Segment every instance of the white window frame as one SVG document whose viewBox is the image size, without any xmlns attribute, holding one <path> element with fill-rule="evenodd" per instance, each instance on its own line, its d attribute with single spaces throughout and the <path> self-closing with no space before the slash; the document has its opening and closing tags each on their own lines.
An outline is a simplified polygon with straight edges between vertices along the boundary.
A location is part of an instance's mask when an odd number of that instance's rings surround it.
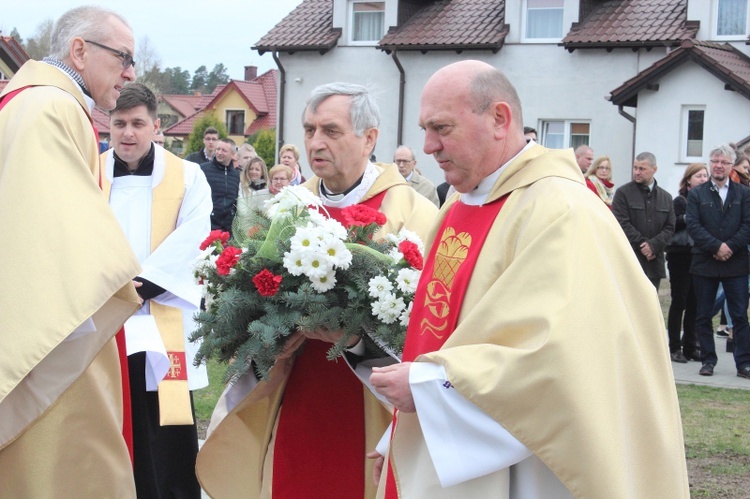
<svg viewBox="0 0 750 499">
<path fill-rule="evenodd" d="M 355 46 L 373 46 L 378 44 L 381 39 L 386 35 L 386 10 L 387 4 L 386 0 L 350 0 L 348 7 L 348 44 Z M 360 4 L 363 3 L 383 3 L 383 9 L 382 13 L 383 19 L 383 23 L 382 32 L 376 40 L 354 40 L 354 30 L 355 26 L 354 17 L 354 8 L 355 4 Z"/>
<path fill-rule="evenodd" d="M 746 4 L 745 17 L 745 28 L 743 33 L 728 35 L 719 35 L 718 22 L 719 24 L 719 5 L 721 0 L 713 0 L 712 4 L 712 20 L 711 24 L 712 34 L 712 39 L 716 40 L 727 41 L 733 40 L 738 41 L 745 41 L 747 38 L 750 31 L 750 0 L 745 0 Z"/>
<path fill-rule="evenodd" d="M 540 120 L 540 125 L 538 128 L 538 136 L 540 144 L 550 148 L 559 148 L 549 144 L 548 146 L 549 124 L 556 123 L 563 123 L 562 143 L 560 149 L 564 149 L 572 147 L 577 147 L 577 145 L 572 144 L 572 125 L 577 124 L 586 124 L 589 128 L 588 139 L 584 143 L 588 145 L 591 144 L 592 131 L 591 120 L 583 119 L 547 119 L 543 120 Z"/>
<path fill-rule="evenodd" d="M 681 112 L 680 137 L 679 145 L 680 149 L 679 157 L 681 162 L 686 163 L 699 162 L 703 162 L 704 158 L 704 153 L 706 149 L 706 105 L 683 105 Z M 688 136 L 689 114 L 692 111 L 703 111 L 703 126 L 701 143 L 701 149 L 699 155 L 688 155 Z"/>
<path fill-rule="evenodd" d="M 527 37 L 528 21 L 528 15 L 529 9 L 528 4 L 528 0 L 523 0 L 522 9 L 522 17 L 521 21 L 522 31 L 522 41 L 526 43 L 559 43 L 565 35 L 564 25 L 565 19 L 565 0 L 561 0 L 562 6 L 561 8 L 562 12 L 562 18 L 560 24 L 560 37 L 545 38 Z"/>
<path fill-rule="evenodd" d="M 238 136 L 240 135 L 244 136 L 244 132 L 248 125 L 246 122 L 246 111 L 242 109 L 225 109 L 225 124 L 227 129 L 228 135 Z M 242 130 L 238 133 L 233 133 L 231 130 L 230 121 L 229 117 L 231 113 L 241 113 L 242 115 L 243 122 L 242 126 Z"/>
</svg>

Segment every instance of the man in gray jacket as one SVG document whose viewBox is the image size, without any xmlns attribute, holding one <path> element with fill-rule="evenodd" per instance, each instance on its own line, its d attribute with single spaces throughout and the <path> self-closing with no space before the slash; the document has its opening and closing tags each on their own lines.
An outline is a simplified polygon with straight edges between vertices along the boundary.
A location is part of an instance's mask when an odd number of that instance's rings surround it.
<svg viewBox="0 0 750 499">
<path fill-rule="evenodd" d="M 645 273 L 658 291 L 661 278 L 666 277 L 664 252 L 674 233 L 675 221 L 672 196 L 657 185 L 654 175 L 657 171 L 656 158 L 652 153 L 642 152 L 635 158 L 633 169 L 633 181 L 622 186 L 616 191 L 612 206 L 612 210 L 630 243 Z"/>
</svg>

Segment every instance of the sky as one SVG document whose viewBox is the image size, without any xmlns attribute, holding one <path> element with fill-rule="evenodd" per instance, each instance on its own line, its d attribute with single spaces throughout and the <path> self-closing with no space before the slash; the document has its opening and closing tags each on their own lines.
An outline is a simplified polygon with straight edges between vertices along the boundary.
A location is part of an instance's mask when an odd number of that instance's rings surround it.
<svg viewBox="0 0 750 499">
<path fill-rule="evenodd" d="M 90 2 L 71 0 L 35 0 L 31 2 L 12 0 L 3 3 L 0 19 L 0 31 L 7 37 L 15 27 L 24 40 L 35 35 L 39 25 L 49 19 L 54 21 L 66 11 L 77 6 L 95 3 L 115 11 L 125 18 L 133 29 L 137 56 L 139 44 L 145 36 L 161 62 L 161 69 L 178 66 L 192 74 L 201 65 L 205 65 L 210 72 L 217 63 L 223 63 L 231 79 L 244 79 L 244 65 L 258 65 L 258 74 L 277 67 L 270 53 L 259 56 L 257 51 L 250 50 L 267 32 L 295 8 L 303 0 L 220 0 L 215 3 L 193 1 L 187 2 L 174 2 L 162 0 L 101 0 L 97 2 Z"/>
</svg>

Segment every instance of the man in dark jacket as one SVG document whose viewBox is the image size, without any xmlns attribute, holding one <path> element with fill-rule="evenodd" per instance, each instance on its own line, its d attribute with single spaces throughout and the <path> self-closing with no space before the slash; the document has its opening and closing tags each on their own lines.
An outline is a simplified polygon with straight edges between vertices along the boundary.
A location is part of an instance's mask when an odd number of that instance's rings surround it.
<svg viewBox="0 0 750 499">
<path fill-rule="evenodd" d="M 736 156 L 734 150 L 727 145 L 722 145 L 710 152 L 711 177 L 709 181 L 691 190 L 688 195 L 686 222 L 688 231 L 694 242 L 692 253 L 691 272 L 697 300 L 696 331 L 700 344 L 702 366 L 698 373 L 705 376 L 711 376 L 717 362 L 712 325 L 712 310 L 719 283 L 723 285 L 728 307 L 734 326 L 734 357 L 738 376 L 750 379 L 750 329 L 748 325 L 748 279 L 750 258 L 747 247 L 750 242 L 750 189 L 740 184 L 730 181 L 728 177 Z"/>
<path fill-rule="evenodd" d="M 239 188 L 239 171 L 233 167 L 232 161 L 235 150 L 234 142 L 229 139 L 220 139 L 215 149 L 215 157 L 210 161 L 200 165 L 211 188 L 212 193 L 213 209 L 211 216 L 211 226 L 212 230 L 220 229 L 231 233 L 231 227 L 236 211 L 236 204 Z"/>
<path fill-rule="evenodd" d="M 674 233 L 675 221 L 672 196 L 657 185 L 654 175 L 657 170 L 656 159 L 654 155 L 648 152 L 642 152 L 636 158 L 633 168 L 633 180 L 619 188 L 615 194 L 612 206 L 612 210 L 630 243 L 645 273 L 658 290 L 661 278 L 666 277 L 664 252 Z"/>
</svg>

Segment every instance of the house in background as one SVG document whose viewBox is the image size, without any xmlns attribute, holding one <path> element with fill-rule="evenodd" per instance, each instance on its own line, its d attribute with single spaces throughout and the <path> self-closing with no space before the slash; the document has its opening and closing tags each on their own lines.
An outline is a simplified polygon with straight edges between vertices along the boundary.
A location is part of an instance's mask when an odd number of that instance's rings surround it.
<svg viewBox="0 0 750 499">
<path fill-rule="evenodd" d="M 442 173 L 433 159 L 422 153 L 423 134 L 417 125 L 421 91 L 427 79 L 442 66 L 463 59 L 480 59 L 502 70 L 516 86 L 523 105 L 523 123 L 538 129 L 540 142 L 548 147 L 565 148 L 589 143 L 597 155 L 611 156 L 617 186 L 630 181 L 633 155 L 648 149 L 657 156 L 659 170 L 656 177 L 661 186 L 675 194 L 685 166 L 697 158 L 705 161 L 711 147 L 723 142 L 737 142 L 750 135 L 750 97 L 744 93 L 748 52 L 748 0 L 305 0 L 256 43 L 255 51 L 272 52 L 280 70 L 278 141 L 302 145 L 303 133 L 299 118 L 309 93 L 317 85 L 337 80 L 366 84 L 374 89 L 383 115 L 375 153 L 379 161 L 391 161 L 395 148 L 402 143 L 416 150 L 421 171 L 435 183 L 442 182 Z"/>
<path fill-rule="evenodd" d="M 196 120 L 208 111 L 214 112 L 218 118 L 224 121 L 230 138 L 238 145 L 244 143 L 246 138 L 265 128 L 275 128 L 277 119 L 277 108 L 278 70 L 270 70 L 257 77 L 257 66 L 246 66 L 245 71 L 245 80 L 231 80 L 225 85 L 218 86 L 210 95 L 202 96 L 198 102 L 193 104 L 198 110 L 164 130 L 164 135 L 174 141 L 171 148 L 177 152 L 181 152 L 181 145 L 186 142 Z M 171 97 L 167 99 L 173 107 L 175 103 Z"/>
<path fill-rule="evenodd" d="M 173 94 L 162 94 L 158 96 L 157 115 L 161 122 L 160 126 L 162 130 L 169 128 L 178 122 L 200 110 L 207 102 L 206 97 L 199 92 L 191 95 Z"/>
</svg>

